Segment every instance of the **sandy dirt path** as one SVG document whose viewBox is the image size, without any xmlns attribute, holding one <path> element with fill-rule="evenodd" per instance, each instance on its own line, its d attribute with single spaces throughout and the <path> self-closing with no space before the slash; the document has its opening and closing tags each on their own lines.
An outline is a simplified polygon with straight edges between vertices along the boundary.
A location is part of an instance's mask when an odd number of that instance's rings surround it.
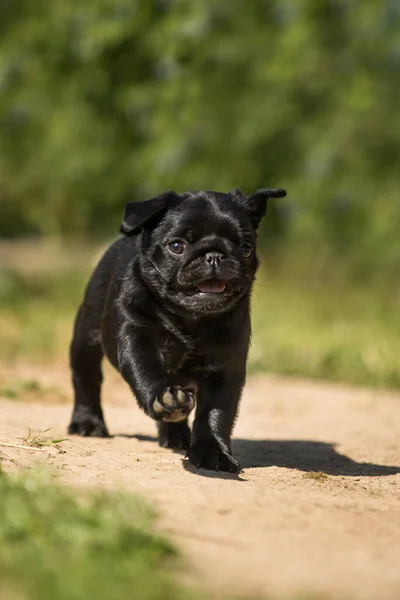
<svg viewBox="0 0 400 600">
<path fill-rule="evenodd" d="M 156 442 L 154 424 L 137 409 L 125 385 L 113 374 L 109 374 L 104 395 L 106 420 L 114 437 L 104 440 L 73 437 L 63 444 L 64 454 L 50 448 L 43 453 L 1 447 L 4 468 L 11 471 L 40 461 L 52 466 L 60 480 L 68 484 L 137 491 L 155 503 L 161 515 L 160 527 L 171 534 L 188 557 L 193 578 L 213 590 L 242 594 L 281 596 L 293 593 L 321 594 L 325 598 L 398 600 L 400 596 L 400 394 L 361 390 L 346 387 L 267 377 L 251 378 L 246 388 L 235 433 L 234 451 L 245 470 L 239 477 L 192 469 L 185 463 L 183 455 L 159 448 Z M 37 432 L 53 426 L 52 436 L 64 435 L 70 412 L 70 404 L 57 402 L 28 402 L 0 399 L 0 438 L 13 444 L 31 428 Z M 45 386 L 55 387 L 66 395 L 70 394 L 67 370 L 46 370 L 21 365 L 0 371 L 3 378 L 35 378 Z"/>
</svg>

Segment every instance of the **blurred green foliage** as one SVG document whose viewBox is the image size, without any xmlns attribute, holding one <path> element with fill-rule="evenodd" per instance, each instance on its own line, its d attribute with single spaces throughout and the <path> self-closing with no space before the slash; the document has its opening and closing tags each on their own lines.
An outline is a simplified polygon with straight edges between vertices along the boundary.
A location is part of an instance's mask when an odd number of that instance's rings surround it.
<svg viewBox="0 0 400 600">
<path fill-rule="evenodd" d="M 297 281 L 260 273 L 254 289 L 252 312 L 253 336 L 248 365 L 249 372 L 266 371 L 287 375 L 342 381 L 363 386 L 394 388 L 400 389 L 399 357 L 400 353 L 400 325 L 399 298 L 391 293 L 383 293 L 382 289 L 377 290 L 347 285 L 326 286 L 324 282 L 309 282 L 308 287 Z"/>
<path fill-rule="evenodd" d="M 400 6 L 397 0 L 201 0 L 94 0 L 90 1 L 2 0 L 0 7 L 0 235 L 7 236 L 30 233 L 58 235 L 115 233 L 124 203 L 131 198 L 144 199 L 164 189 L 228 189 L 238 186 L 248 191 L 271 184 L 288 188 L 289 197 L 272 205 L 262 238 L 299 256 L 305 264 L 313 264 L 318 253 L 318 270 L 329 275 L 333 263 L 364 280 L 373 277 L 391 279 L 400 269 L 400 205 L 397 198 L 400 181 L 400 112 L 397 105 L 400 88 Z"/>
<path fill-rule="evenodd" d="M 12 478 L 0 472 L 0 594 L 2 598 L 21 598 L 32 600 L 86 600 L 92 597 L 101 600 L 134 598 L 138 600 L 190 600 L 198 597 L 189 590 L 184 589 L 169 576 L 176 574 L 179 564 L 175 557 L 177 553 L 170 542 L 156 533 L 153 512 L 134 496 L 96 492 L 83 493 L 60 487 L 45 473 L 28 473 Z"/>
</svg>

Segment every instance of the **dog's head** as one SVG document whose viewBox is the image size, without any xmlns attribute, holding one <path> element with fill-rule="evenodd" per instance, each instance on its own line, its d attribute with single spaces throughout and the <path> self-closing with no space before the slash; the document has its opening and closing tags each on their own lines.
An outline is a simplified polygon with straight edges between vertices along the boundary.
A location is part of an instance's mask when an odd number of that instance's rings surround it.
<svg viewBox="0 0 400 600">
<path fill-rule="evenodd" d="M 286 191 L 279 189 L 262 189 L 247 197 L 239 189 L 227 194 L 210 191 L 189 192 L 181 194 L 166 192 L 148 201 L 129 203 L 126 207 L 121 232 L 128 236 L 141 232 L 141 248 L 140 265 L 143 278 L 154 294 L 168 305 L 197 316 L 228 311 L 242 298 L 250 292 L 258 265 L 256 253 L 256 232 L 260 222 L 266 212 L 268 197 L 285 197 Z"/>
</svg>

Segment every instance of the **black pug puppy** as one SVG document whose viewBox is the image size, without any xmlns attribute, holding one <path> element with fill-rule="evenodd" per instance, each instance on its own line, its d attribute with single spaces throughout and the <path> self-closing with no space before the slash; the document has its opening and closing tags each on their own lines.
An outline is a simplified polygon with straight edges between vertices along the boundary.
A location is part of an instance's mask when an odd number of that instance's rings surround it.
<svg viewBox="0 0 400 600">
<path fill-rule="evenodd" d="M 124 237 L 116 241 L 104 255 L 89 281 L 76 321 L 71 353 L 75 402 L 69 433 L 87 436 L 108 436 L 100 401 L 102 377 L 101 364 L 104 353 L 129 385 L 139 404 L 149 416 L 157 421 L 160 446 L 186 450 L 190 462 L 197 468 L 237 472 L 241 469 L 231 453 L 231 436 L 245 379 L 250 333 L 250 295 L 258 264 L 256 253 L 256 231 L 266 211 L 268 197 L 285 197 L 286 191 L 279 189 L 260 189 L 248 198 L 239 189 L 227 194 L 207 191 L 182 193 L 166 192 L 148 201 L 127 203 L 121 229 Z M 188 415 L 196 407 L 192 431 L 188 427 Z"/>
</svg>

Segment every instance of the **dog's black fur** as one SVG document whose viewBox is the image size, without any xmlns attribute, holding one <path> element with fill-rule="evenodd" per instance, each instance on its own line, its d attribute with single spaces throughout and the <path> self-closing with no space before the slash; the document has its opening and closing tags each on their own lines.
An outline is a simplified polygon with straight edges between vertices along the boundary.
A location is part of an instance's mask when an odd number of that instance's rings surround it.
<svg viewBox="0 0 400 600">
<path fill-rule="evenodd" d="M 149 416 L 157 421 L 160 446 L 188 450 L 189 461 L 196 467 L 235 472 L 241 469 L 231 453 L 231 435 L 245 378 L 250 332 L 250 295 L 258 264 L 255 249 L 257 228 L 266 211 L 268 197 L 286 196 L 284 190 L 262 189 L 248 198 L 239 189 L 227 194 L 207 191 L 184 193 L 166 192 L 151 200 L 126 205 L 121 231 L 125 235 L 108 249 L 91 277 L 77 317 L 71 351 L 75 405 L 69 432 L 83 435 L 108 436 L 100 401 L 102 377 L 101 364 L 104 353 L 129 385 L 139 404 Z M 196 408 L 192 431 L 188 427 L 187 418 L 196 403 Z"/>
</svg>

